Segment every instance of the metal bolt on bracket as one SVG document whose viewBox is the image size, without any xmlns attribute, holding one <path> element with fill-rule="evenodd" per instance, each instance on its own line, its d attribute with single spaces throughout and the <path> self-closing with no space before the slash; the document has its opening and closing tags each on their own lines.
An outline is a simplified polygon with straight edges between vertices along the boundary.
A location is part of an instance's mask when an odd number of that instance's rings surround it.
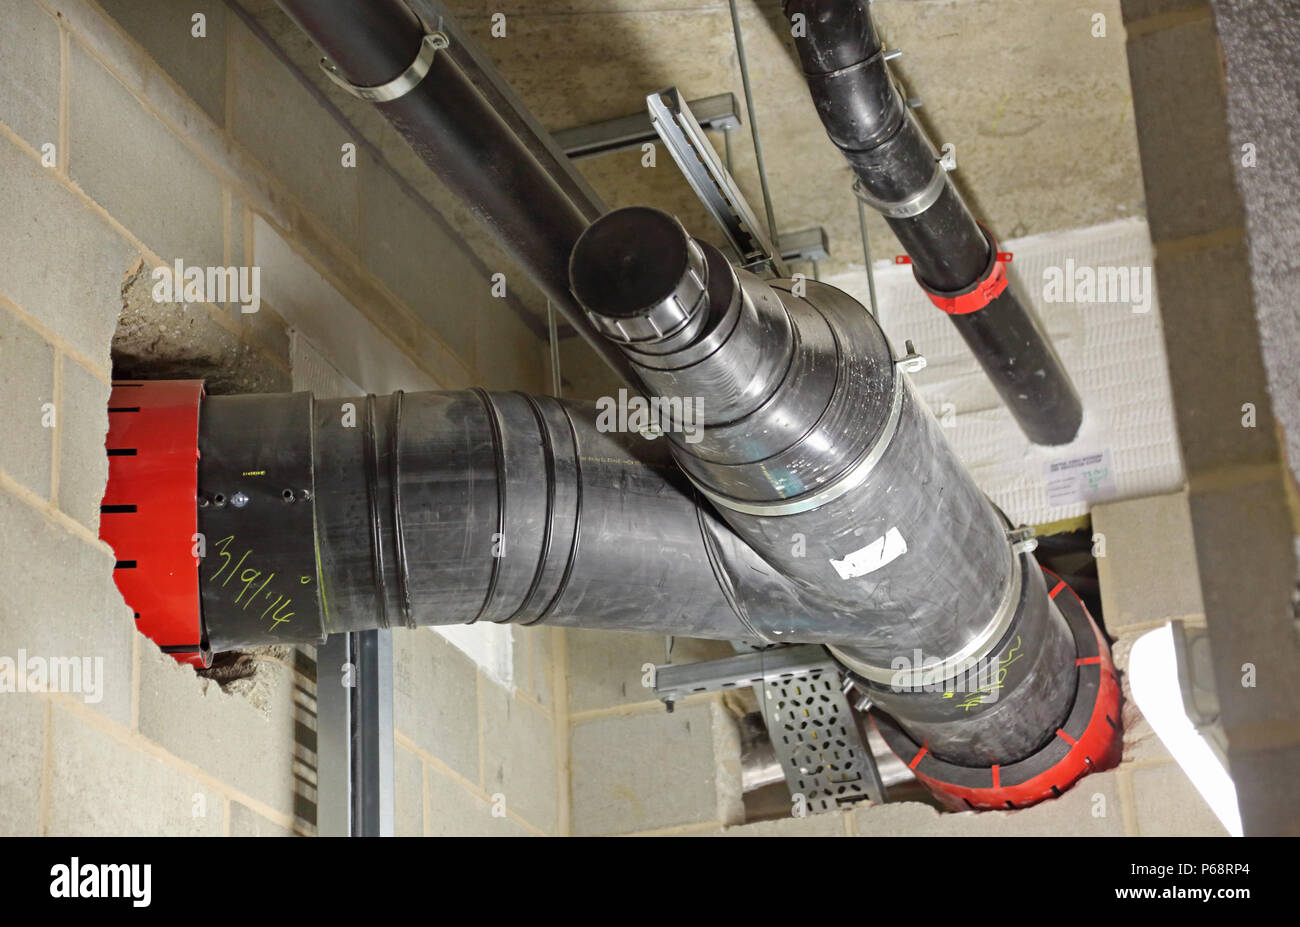
<svg viewBox="0 0 1300 927">
<path fill-rule="evenodd" d="M 1007 537 L 1011 543 L 1013 552 L 1018 555 L 1022 553 L 1031 553 L 1036 550 L 1038 543 L 1033 526 L 1022 526 L 1007 532 Z"/>
<path fill-rule="evenodd" d="M 918 372 L 926 367 L 927 361 L 925 357 L 917 353 L 911 340 L 905 342 L 906 355 L 896 360 L 896 365 L 898 369 L 906 373 L 913 373 Z"/>
</svg>

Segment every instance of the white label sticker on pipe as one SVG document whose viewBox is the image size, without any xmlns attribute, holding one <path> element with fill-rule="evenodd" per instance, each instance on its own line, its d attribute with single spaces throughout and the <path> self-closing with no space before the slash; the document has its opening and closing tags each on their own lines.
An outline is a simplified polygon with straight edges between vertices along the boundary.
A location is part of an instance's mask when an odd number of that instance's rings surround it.
<svg viewBox="0 0 1300 927">
<path fill-rule="evenodd" d="M 842 579 L 856 578 L 878 570 L 907 552 L 906 541 L 896 527 L 892 527 L 885 535 L 840 560 L 831 559 L 830 562 Z"/>
</svg>

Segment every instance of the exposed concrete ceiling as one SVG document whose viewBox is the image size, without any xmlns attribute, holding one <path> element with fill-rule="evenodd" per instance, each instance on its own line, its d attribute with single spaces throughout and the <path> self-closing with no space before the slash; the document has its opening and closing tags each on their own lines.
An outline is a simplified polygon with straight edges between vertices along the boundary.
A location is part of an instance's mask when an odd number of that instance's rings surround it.
<svg viewBox="0 0 1300 927">
<path fill-rule="evenodd" d="M 888 44 L 905 52 L 893 63 L 909 93 L 924 100 L 919 114 L 936 141 L 956 144 L 959 181 L 972 205 L 1001 237 L 1086 226 L 1142 212 L 1142 196 L 1122 25 L 1117 1 L 1080 3 L 1069 0 L 878 0 L 873 9 Z M 729 91 L 744 99 L 727 0 L 517 0 L 503 5 L 485 0 L 458 0 L 452 7 L 524 100 L 549 128 L 566 128 L 643 110 L 645 94 L 674 84 L 690 99 Z M 822 224 L 830 236 L 833 272 L 862 264 L 851 172 L 823 131 L 808 95 L 778 0 L 737 0 L 777 224 L 786 231 Z M 678 213 L 696 234 L 712 233 L 707 218 L 669 158 L 661 158 L 654 169 L 643 168 L 636 151 L 582 160 L 579 167 L 613 207 L 644 202 Z M 747 124 L 733 136 L 734 172 L 761 217 L 760 191 Z M 891 255 L 898 247 L 874 213 L 869 226 L 875 257 Z M 506 14 L 506 38 L 490 36 L 490 13 Z M 1107 36 L 1094 38 L 1094 15 L 1105 15 Z"/>
<path fill-rule="evenodd" d="M 893 63 L 909 95 L 923 99 L 919 114 L 937 143 L 956 144 L 958 183 L 977 212 L 1000 238 L 1085 226 L 1144 213 L 1122 23 L 1117 0 L 877 0 L 873 10 L 888 45 L 904 51 Z M 645 94 L 674 84 L 688 100 L 731 91 L 743 107 L 743 89 L 727 0 L 450 0 L 460 26 L 484 48 L 519 95 L 548 128 L 558 130 L 643 111 Z M 811 103 L 778 0 L 737 0 L 777 224 L 785 232 L 821 225 L 829 235 L 831 261 L 820 269 L 829 274 L 863 267 L 851 171 L 825 135 Z M 333 90 L 315 68 L 316 52 L 269 0 L 241 0 L 309 79 L 321 86 L 360 128 L 380 139 L 384 154 L 448 215 L 490 265 L 503 260 L 464 207 L 453 201 L 373 112 Z M 717 241 L 716 231 L 670 158 L 661 149 L 655 168 L 642 167 L 640 150 L 583 159 L 578 166 L 611 207 L 647 203 L 677 214 L 693 233 Z M 733 171 L 758 216 L 764 213 L 747 117 L 733 136 Z M 875 259 L 888 258 L 899 249 L 884 223 L 872 212 L 867 223 Z M 492 14 L 505 14 L 505 37 L 492 36 Z M 535 290 L 520 295 L 537 310 L 545 305 Z M 1097 15 L 1105 16 L 1105 36 L 1095 36 Z"/>
</svg>

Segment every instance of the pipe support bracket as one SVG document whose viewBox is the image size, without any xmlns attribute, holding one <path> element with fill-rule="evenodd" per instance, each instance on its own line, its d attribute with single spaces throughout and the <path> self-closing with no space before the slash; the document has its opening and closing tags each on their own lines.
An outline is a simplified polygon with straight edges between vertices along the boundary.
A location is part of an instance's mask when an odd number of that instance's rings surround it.
<svg viewBox="0 0 1300 927">
<path fill-rule="evenodd" d="M 420 50 L 414 62 L 399 76 L 384 84 L 368 87 L 357 86 L 348 81 L 328 58 L 321 58 L 320 66 L 333 83 L 354 97 L 370 103 L 386 103 L 399 99 L 414 90 L 422 81 L 430 69 L 438 51 L 449 47 L 449 38 L 443 32 L 431 32 L 423 37 Z"/>
<path fill-rule="evenodd" d="M 925 212 L 936 202 L 943 191 L 946 180 L 946 173 L 940 161 L 936 161 L 934 174 L 926 186 L 904 200 L 895 202 L 887 202 L 876 198 L 864 189 L 860 179 L 855 179 L 852 187 L 854 195 L 862 202 L 889 218 L 912 218 Z"/>
</svg>

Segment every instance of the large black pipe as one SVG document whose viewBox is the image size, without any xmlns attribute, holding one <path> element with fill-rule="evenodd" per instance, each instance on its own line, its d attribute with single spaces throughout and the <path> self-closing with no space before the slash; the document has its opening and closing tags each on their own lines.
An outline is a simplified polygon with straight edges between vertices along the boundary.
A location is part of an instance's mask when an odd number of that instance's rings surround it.
<svg viewBox="0 0 1300 927">
<path fill-rule="evenodd" d="M 467 390 L 321 399 L 305 394 L 206 397 L 200 419 L 199 522 L 209 547 L 201 565 L 204 621 L 213 651 L 278 642 L 312 642 L 328 632 L 492 621 L 620 629 L 728 640 L 851 643 L 868 632 L 867 622 L 825 604 L 787 579 L 740 540 L 699 497 L 673 460 L 668 444 L 628 430 L 606 430 L 594 404 L 512 393 Z"/>
<path fill-rule="evenodd" d="M 217 545 L 200 566 L 205 627 L 214 649 L 369 627 L 488 621 L 620 628 L 755 642 L 825 642 L 917 741 L 953 763 L 1008 762 L 1034 750 L 1070 710 L 1074 678 L 1064 622 L 1045 594 L 1031 556 L 1015 556 L 997 514 L 983 499 L 902 377 L 884 336 L 860 305 L 833 288 L 782 280 L 770 287 L 686 236 L 671 218 L 634 210 L 587 227 L 586 220 L 446 55 L 413 91 L 379 107 L 455 192 L 471 205 L 628 382 L 679 404 L 657 417 L 670 439 L 648 441 L 590 407 L 485 391 L 312 401 L 310 396 L 209 398 L 200 419 L 200 532 Z M 378 85 L 402 73 L 418 51 L 420 25 L 397 0 L 281 0 L 350 81 Z M 963 279 L 978 255 L 960 241 L 987 240 L 944 177 L 945 186 L 920 222 L 901 217 L 895 231 L 915 248 L 919 278 L 937 290 Z M 998 691 L 1003 706 L 973 712 L 932 693 L 982 663 L 1009 667 Z M 911 181 L 889 170 L 873 175 L 866 155 L 858 168 L 870 196 Z M 858 27 L 839 29 L 836 47 L 875 39 L 864 10 Z M 915 135 L 906 109 L 897 129 L 883 125 L 878 150 Z M 350 43 L 357 23 L 366 23 L 359 46 Z M 584 317 L 568 288 L 570 281 L 589 313 Z M 686 399 L 705 402 L 688 416 Z"/>
<path fill-rule="evenodd" d="M 811 95 L 830 138 L 854 168 L 862 198 L 881 212 L 912 260 L 917 281 L 932 295 L 941 299 L 968 293 L 996 270 L 996 243 L 985 233 L 938 162 L 937 152 L 907 105 L 892 76 L 865 0 L 785 0 L 784 6 Z M 1082 404 L 1068 374 L 1033 315 L 1009 285 L 981 308 L 949 316 L 1026 435 L 1037 444 L 1058 445 L 1073 441 L 1082 421 Z"/>
<path fill-rule="evenodd" d="M 876 322 L 849 296 L 814 283 L 799 297 L 790 281 L 767 282 L 731 267 L 709 246 L 690 240 L 674 219 L 652 210 L 629 209 L 598 219 L 574 250 L 574 287 L 599 324 L 610 329 L 665 407 L 657 417 L 669 437 L 643 437 L 655 417 L 629 401 L 596 405 L 481 390 L 313 400 L 310 395 L 208 397 L 200 415 L 199 528 L 210 547 L 200 566 L 204 622 L 211 649 L 318 639 L 326 633 L 371 628 L 493 621 L 631 630 L 762 643 L 827 643 L 885 710 L 936 756 L 956 763 L 1007 763 L 1029 754 L 1054 732 L 1071 705 L 1075 677 L 1070 638 L 1030 555 L 1014 555 L 1000 518 L 957 462 L 932 417 L 915 401 Z M 995 696 L 975 703 L 944 695 L 978 687 L 989 670 L 999 675 Z"/>
<path fill-rule="evenodd" d="M 212 651 L 318 640 L 341 631 L 490 621 L 646 632 L 747 642 L 830 644 L 851 668 L 863 656 L 876 666 L 886 655 L 923 662 L 943 644 L 944 625 L 910 623 L 873 602 L 915 603 L 922 612 L 934 589 L 903 587 L 918 578 L 916 559 L 934 546 L 914 533 L 915 555 L 854 608 L 786 576 L 704 502 L 673 461 L 668 442 L 627 431 L 603 431 L 593 404 L 473 390 L 313 400 L 310 394 L 207 397 L 199 420 L 199 532 L 207 547 L 199 566 L 205 642 Z M 941 693 L 945 680 L 930 677 L 917 686 L 900 679 L 871 685 L 873 699 L 938 756 L 957 762 L 1006 762 L 1031 751 L 1068 711 L 1072 660 L 1059 660 L 1058 617 L 1043 595 L 1040 582 L 1026 586 L 1010 628 L 982 662 L 986 666 L 1023 653 L 991 703 L 973 711 Z M 910 531 L 934 526 L 933 513 L 901 511 L 899 521 Z M 809 543 L 809 558 L 822 555 L 824 546 L 815 536 Z M 943 564 L 930 571 L 942 582 Z"/>
<path fill-rule="evenodd" d="M 678 463 L 741 540 L 822 607 L 807 617 L 823 635 L 850 629 L 854 640 L 829 644 L 846 665 L 881 693 L 878 704 L 924 723 L 914 732 L 938 755 L 1001 764 L 1026 755 L 1048 738 L 1069 710 L 1075 683 L 1072 633 L 1048 598 L 1032 556 L 1015 554 L 1004 521 L 960 464 L 934 419 L 916 399 L 876 321 L 845 293 L 813 281 L 766 281 L 730 266 L 714 248 L 691 238 L 674 218 L 652 208 L 616 209 L 592 224 L 574 249 L 570 271 L 575 294 L 600 330 L 626 353 L 651 394 L 668 401 L 663 423 Z M 933 694 L 928 688 L 997 671 L 1005 659 L 1007 670 L 995 700 L 975 706 Z"/>
<path fill-rule="evenodd" d="M 568 290 L 567 264 L 570 251 L 589 220 L 470 81 L 449 54 L 436 53 L 428 73 L 413 90 L 394 100 L 375 105 L 447 186 L 465 202 L 604 361 L 635 389 L 640 388 L 626 360 L 593 332 Z M 341 77 L 359 87 L 379 87 L 402 75 L 417 58 L 426 29 L 401 0 L 278 0 L 279 4 L 328 57 Z"/>
<path fill-rule="evenodd" d="M 679 464 L 738 534 L 799 585 L 849 612 L 872 616 L 855 645 L 860 659 L 887 671 L 894 657 L 918 649 L 943 656 L 966 647 L 998 607 L 1011 583 L 1013 558 L 1002 522 L 946 443 L 936 422 L 912 393 L 878 324 L 846 293 L 806 280 L 800 296 L 788 282 L 768 281 L 729 266 L 713 247 L 691 239 L 675 219 L 655 209 L 636 207 L 613 211 L 593 224 L 574 250 L 571 269 L 576 296 L 603 328 L 613 323 L 635 338 L 639 322 L 649 337 L 621 343 L 651 393 L 690 405 L 696 425 L 693 435 L 678 422 L 664 422 Z M 667 314 L 684 305 L 691 315 L 676 332 Z M 880 552 L 856 554 L 880 541 Z"/>
</svg>

